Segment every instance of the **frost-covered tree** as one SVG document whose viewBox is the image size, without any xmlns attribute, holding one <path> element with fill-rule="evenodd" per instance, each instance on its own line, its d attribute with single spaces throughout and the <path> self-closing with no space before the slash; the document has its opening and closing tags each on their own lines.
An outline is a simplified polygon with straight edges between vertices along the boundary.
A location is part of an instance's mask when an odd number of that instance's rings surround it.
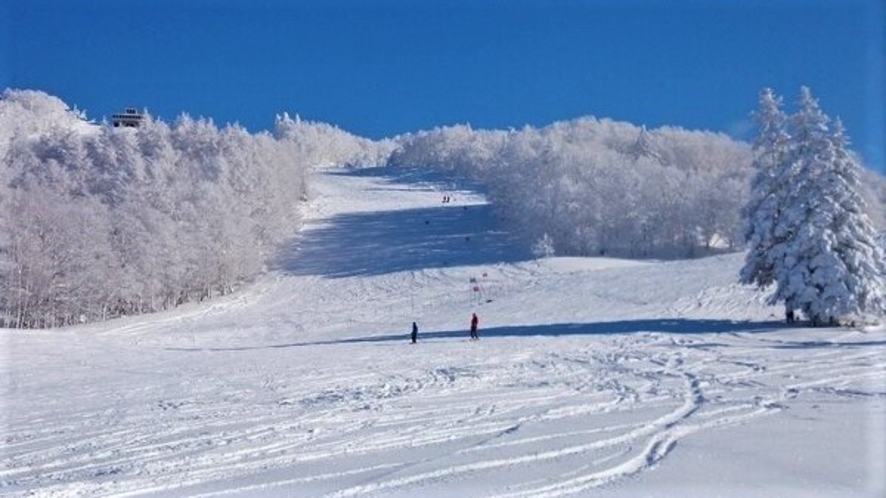
<svg viewBox="0 0 886 498">
<path fill-rule="evenodd" d="M 555 255 L 553 240 L 546 232 L 542 237 L 537 240 L 533 245 L 532 250 L 533 255 L 539 258 L 548 258 Z"/>
<path fill-rule="evenodd" d="M 866 205 L 859 192 L 860 166 L 846 149 L 847 143 L 842 126 L 839 121 L 832 133 L 829 128 L 829 119 L 822 111 L 808 88 L 802 87 L 797 109 L 790 122 L 792 132 L 785 159 L 778 167 L 775 177 L 778 187 L 774 192 L 777 210 L 761 231 L 771 230 L 772 244 L 767 253 L 775 288 L 769 299 L 770 304 L 784 303 L 787 310 L 801 310 L 816 326 L 851 320 L 866 314 L 881 314 L 884 309 L 884 301 L 886 266 L 881 248 L 876 243 L 873 229 L 866 213 Z"/>
<path fill-rule="evenodd" d="M 782 208 L 780 203 L 784 196 L 783 191 L 794 182 L 790 175 L 794 173 L 792 168 L 784 168 L 788 159 L 788 147 L 787 118 L 782 109 L 782 100 L 768 87 L 761 91 L 759 98 L 759 109 L 752 115 L 759 132 L 753 144 L 755 155 L 752 165 L 754 169 L 749 198 L 742 211 L 745 220 L 744 239 L 748 249 L 745 263 L 740 272 L 740 282 L 747 284 L 755 284 L 763 289 L 774 282 L 774 273 L 772 249 L 776 242 L 774 232 L 774 228 L 779 219 Z"/>
<path fill-rule="evenodd" d="M 356 136 L 329 124 L 302 120 L 297 114 L 293 119 L 286 112 L 276 117 L 274 128 L 274 137 L 280 140 L 284 140 L 295 146 L 298 155 L 310 167 L 345 165 L 361 167 L 374 166 L 384 164 L 394 147 L 393 141 L 389 140 L 374 141 Z"/>
</svg>

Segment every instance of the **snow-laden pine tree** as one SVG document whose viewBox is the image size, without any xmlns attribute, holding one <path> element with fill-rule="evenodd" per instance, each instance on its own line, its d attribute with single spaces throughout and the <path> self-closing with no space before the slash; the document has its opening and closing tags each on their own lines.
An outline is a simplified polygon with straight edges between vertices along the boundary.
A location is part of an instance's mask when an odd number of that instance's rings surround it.
<svg viewBox="0 0 886 498">
<path fill-rule="evenodd" d="M 841 120 L 837 118 L 832 136 L 835 156 L 834 168 L 827 179 L 827 183 L 832 183 L 834 190 L 844 194 L 835 199 L 841 203 L 833 223 L 837 230 L 836 234 L 841 261 L 845 264 L 846 275 L 841 275 L 849 293 L 848 310 L 881 313 L 886 312 L 886 254 L 877 240 L 877 235 L 867 213 L 867 204 L 860 193 L 861 187 L 860 177 L 861 167 L 848 150 L 849 141 L 845 134 L 844 128 Z"/>
<path fill-rule="evenodd" d="M 755 173 L 752 179 L 749 199 L 743 210 L 743 216 L 745 220 L 744 239 L 749 248 L 744 266 L 740 272 L 740 281 L 745 284 L 755 284 L 761 288 L 771 285 L 774 280 L 774 274 L 772 249 L 776 242 L 774 232 L 781 208 L 779 201 L 783 196 L 778 192 L 792 183 L 790 178 L 780 178 L 781 174 L 789 175 L 792 170 L 782 168 L 788 158 L 789 136 L 787 132 L 787 118 L 782 109 L 782 99 L 774 94 L 772 89 L 764 87 L 759 96 L 759 109 L 752 115 L 759 131 L 754 144 L 755 158 L 753 162 Z"/>
<path fill-rule="evenodd" d="M 777 187 L 773 190 L 776 209 L 773 220 L 763 222 L 758 231 L 768 230 L 771 222 L 772 245 L 767 252 L 776 287 L 769 299 L 770 304 L 784 303 L 787 310 L 800 309 L 815 325 L 822 325 L 850 319 L 866 314 L 881 314 L 884 309 L 884 277 L 886 269 L 882 250 L 876 244 L 864 201 L 859 193 L 859 165 L 846 149 L 847 142 L 839 121 L 833 133 L 828 129 L 829 119 L 820 109 L 808 88 L 802 87 L 797 112 L 791 119 L 791 137 L 785 160 L 780 164 L 774 177 Z M 755 219 L 761 220 L 760 212 L 755 212 Z"/>
</svg>

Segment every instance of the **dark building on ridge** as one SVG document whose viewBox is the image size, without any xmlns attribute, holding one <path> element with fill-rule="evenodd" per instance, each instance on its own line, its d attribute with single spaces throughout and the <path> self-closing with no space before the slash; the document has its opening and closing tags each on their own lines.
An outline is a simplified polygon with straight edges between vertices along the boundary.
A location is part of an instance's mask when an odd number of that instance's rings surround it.
<svg viewBox="0 0 886 498">
<path fill-rule="evenodd" d="M 116 113 L 112 115 L 112 123 L 114 127 L 127 127 L 138 128 L 143 122 L 145 116 L 134 108 L 130 107 L 124 109 L 124 111 L 120 113 Z"/>
</svg>

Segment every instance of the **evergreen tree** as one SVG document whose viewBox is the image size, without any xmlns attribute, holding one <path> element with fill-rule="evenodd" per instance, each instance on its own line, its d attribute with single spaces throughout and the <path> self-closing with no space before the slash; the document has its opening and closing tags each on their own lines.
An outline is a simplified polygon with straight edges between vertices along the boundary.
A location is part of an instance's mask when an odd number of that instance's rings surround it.
<svg viewBox="0 0 886 498">
<path fill-rule="evenodd" d="M 760 221 L 759 233 L 771 227 L 772 245 L 765 252 L 776 286 L 769 300 L 770 304 L 783 302 L 787 310 L 800 309 L 815 325 L 823 325 L 869 313 L 882 313 L 884 302 L 884 276 L 886 272 L 882 250 L 876 244 L 864 201 L 859 193 L 859 166 L 846 149 L 847 142 L 839 121 L 833 133 L 828 129 L 829 119 L 820 109 L 808 88 L 803 86 L 798 104 L 798 110 L 791 120 L 792 135 L 785 159 L 778 167 L 775 177 L 774 201 L 776 208 L 771 223 Z"/>
<path fill-rule="evenodd" d="M 848 312 L 860 312 L 882 313 L 886 308 L 886 254 L 877 240 L 877 235 L 867 213 L 868 206 L 861 194 L 861 167 L 848 150 L 849 141 L 845 134 L 842 121 L 837 119 L 832 137 L 835 154 L 835 161 L 832 177 L 827 179 L 841 195 L 837 199 L 840 203 L 839 216 L 833 221 L 837 230 L 838 251 L 847 269 L 847 275 L 841 275 L 849 292 Z"/>
<path fill-rule="evenodd" d="M 781 109 L 782 101 L 769 87 L 761 91 L 759 98 L 759 110 L 753 114 L 759 133 L 754 143 L 755 157 L 752 167 L 756 170 L 751 183 L 750 197 L 742 212 L 745 220 L 744 238 L 749 247 L 744 267 L 740 270 L 740 282 L 747 284 L 755 284 L 761 288 L 771 285 L 774 281 L 772 248 L 775 244 L 774 230 L 780 211 L 778 190 L 791 184 L 791 178 L 780 178 L 780 174 L 789 175 L 790 169 L 781 171 L 787 157 L 789 138 L 786 130 L 787 118 Z"/>
</svg>

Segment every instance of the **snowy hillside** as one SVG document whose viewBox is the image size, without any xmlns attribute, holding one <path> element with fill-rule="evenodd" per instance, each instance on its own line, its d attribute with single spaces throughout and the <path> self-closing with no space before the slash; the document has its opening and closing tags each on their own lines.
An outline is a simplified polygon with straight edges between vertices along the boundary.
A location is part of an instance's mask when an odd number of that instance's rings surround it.
<svg viewBox="0 0 886 498">
<path fill-rule="evenodd" d="M 353 496 L 534 498 L 567 496 L 646 497 L 808 497 L 883 496 L 886 486 L 886 330 L 785 328 L 761 294 L 735 284 L 742 254 L 664 263 L 595 258 L 534 260 L 514 249 L 480 193 L 416 170 L 379 168 L 354 172 L 335 170 L 317 174 L 303 236 L 291 244 L 272 273 L 240 292 L 200 305 L 190 304 L 169 312 L 80 327 L 44 331 L 0 330 L 1 496 L 260 496 L 347 497 Z M 472 311 L 480 316 L 480 341 L 468 341 L 467 324 Z M 407 343 L 412 321 L 420 327 L 418 345 Z"/>
</svg>

